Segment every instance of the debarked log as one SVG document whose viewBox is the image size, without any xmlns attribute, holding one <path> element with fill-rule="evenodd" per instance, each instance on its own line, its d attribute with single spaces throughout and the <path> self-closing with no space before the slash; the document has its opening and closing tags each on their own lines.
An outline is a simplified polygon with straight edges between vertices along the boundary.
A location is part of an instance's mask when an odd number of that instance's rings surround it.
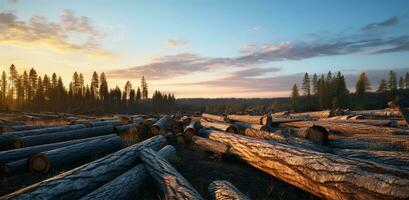
<svg viewBox="0 0 409 200">
<path fill-rule="evenodd" d="M 103 200 L 110 200 L 114 199 L 119 200 L 123 200 L 130 199 L 130 196 L 140 190 L 148 174 L 145 165 L 141 163 L 117 177 L 116 178 L 83 197 L 79 200 L 96 200 L 94 199 Z M 166 159 L 168 159 L 176 154 L 176 151 L 174 147 L 170 145 L 167 145 L 157 152 L 161 156 Z"/>
<path fill-rule="evenodd" d="M 180 199 L 193 200 L 200 200 L 204 199 L 182 175 L 165 159 L 159 155 L 151 149 L 146 148 L 141 150 L 140 156 L 144 163 L 151 176 L 161 195 L 165 199 L 169 199 L 176 200 Z"/>
<path fill-rule="evenodd" d="M 28 160 L 28 167 L 31 172 L 38 172 L 45 173 L 52 169 L 60 169 L 66 166 L 76 162 L 94 157 L 99 155 L 108 153 L 113 152 L 121 148 L 122 144 L 122 140 L 118 135 L 113 137 L 105 138 L 96 138 L 92 140 L 68 146 L 52 150 L 34 154 Z"/>
<path fill-rule="evenodd" d="M 346 119 L 348 120 L 343 120 L 335 119 L 337 120 L 329 119 L 320 119 L 320 121 L 323 121 L 337 123 L 350 123 L 363 124 L 375 126 L 385 126 L 396 127 L 398 124 L 396 120 L 376 120 L 358 119 L 354 120 Z"/>
<path fill-rule="evenodd" d="M 215 152 L 213 153 L 228 154 L 229 152 L 229 148 L 225 144 L 205 138 L 197 136 L 193 136 L 192 138 L 192 142 L 194 146 L 198 148 L 206 151 Z"/>
<path fill-rule="evenodd" d="M 203 113 L 202 116 L 202 118 L 211 120 L 216 121 L 223 122 L 227 121 L 227 118 L 224 116 L 215 115 L 206 113 Z"/>
<path fill-rule="evenodd" d="M 255 124 L 242 122 L 233 122 L 233 126 L 234 125 L 239 128 L 241 133 L 243 133 L 245 129 L 250 128 L 258 130 L 269 131 L 270 131 L 269 127 L 264 125 Z"/>
<path fill-rule="evenodd" d="M 227 132 L 234 133 L 239 133 L 239 131 L 237 127 L 231 124 L 225 123 L 213 122 L 209 122 L 203 119 L 200 122 L 201 126 L 205 127 L 206 128 L 210 128 Z"/>
<path fill-rule="evenodd" d="M 10 199 L 59 199 L 66 200 L 77 199 L 89 193 L 120 175 L 130 169 L 138 163 L 140 150 L 143 148 L 150 148 L 158 150 L 166 143 L 166 139 L 162 136 L 156 136 L 141 142 L 133 145 L 89 163 L 76 168 L 53 177 L 16 191 L 10 194 L 0 197 L 1 200 Z"/>
<path fill-rule="evenodd" d="M 237 189 L 234 185 L 227 181 L 223 180 L 216 180 L 211 183 L 208 188 L 210 199 L 215 200 L 250 200 L 250 198 L 245 195 Z"/>
<path fill-rule="evenodd" d="M 243 115 L 228 115 L 227 118 L 232 121 L 237 121 L 250 123 L 264 125 L 269 125 L 272 120 L 272 117 L 270 116 L 265 115 L 261 116 L 257 116 Z"/>
<path fill-rule="evenodd" d="M 69 131 L 65 131 L 61 132 L 44 134 L 40 135 L 32 136 L 28 136 L 15 139 L 13 142 L 14 147 L 17 148 L 33 146 L 37 145 L 53 143 L 60 142 L 77 139 L 81 139 L 91 137 L 106 135 L 114 133 L 114 128 L 111 124 L 106 126 L 103 126 L 87 128 Z"/>
<path fill-rule="evenodd" d="M 209 139 L 221 142 L 229 146 L 231 152 L 251 165 L 284 181 L 320 197 L 327 199 L 405 199 L 409 198 L 409 173 L 402 170 L 387 167 L 384 165 L 350 159 L 327 153 L 323 153 L 279 143 L 279 142 L 261 140 L 252 138 L 245 136 L 218 131 L 214 131 L 208 130 Z"/>
</svg>

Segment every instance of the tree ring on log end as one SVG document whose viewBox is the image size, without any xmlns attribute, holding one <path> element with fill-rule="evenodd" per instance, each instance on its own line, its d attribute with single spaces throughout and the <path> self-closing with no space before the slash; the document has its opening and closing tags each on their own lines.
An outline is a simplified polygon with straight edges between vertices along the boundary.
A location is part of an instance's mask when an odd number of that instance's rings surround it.
<svg viewBox="0 0 409 200">
<path fill-rule="evenodd" d="M 30 157 L 28 161 L 28 167 L 31 172 L 38 172 L 45 173 L 49 171 L 50 167 L 50 163 L 46 154 L 42 153 L 37 153 Z"/>
<path fill-rule="evenodd" d="M 324 127 L 316 125 L 314 125 L 312 126 L 307 128 L 305 138 L 313 142 L 319 144 L 324 145 L 328 144 L 328 140 L 329 134 L 327 130 Z"/>
<path fill-rule="evenodd" d="M 269 125 L 272 121 L 272 117 L 270 116 L 264 115 L 261 120 L 261 125 L 265 125 L 265 126 Z"/>
</svg>

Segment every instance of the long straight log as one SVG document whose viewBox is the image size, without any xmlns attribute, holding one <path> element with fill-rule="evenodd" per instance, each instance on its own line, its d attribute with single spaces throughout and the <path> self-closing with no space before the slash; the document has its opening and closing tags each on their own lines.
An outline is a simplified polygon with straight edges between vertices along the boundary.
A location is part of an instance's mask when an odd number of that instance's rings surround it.
<svg viewBox="0 0 409 200">
<path fill-rule="evenodd" d="M 46 173 L 50 170 L 55 169 L 60 169 L 70 164 L 83 160 L 91 158 L 94 156 L 108 153 L 113 152 L 121 148 L 122 144 L 122 139 L 118 136 L 107 138 L 99 138 L 92 140 L 56 149 L 35 154 L 31 156 L 28 160 L 28 167 L 31 172 L 37 172 Z"/>
<path fill-rule="evenodd" d="M 325 121 L 300 121 L 296 122 L 290 122 L 282 124 L 281 123 L 282 126 L 299 127 L 309 127 L 314 125 L 318 125 L 326 128 L 332 131 L 341 132 L 341 133 L 358 134 L 369 134 L 380 135 L 378 134 L 385 135 L 407 135 L 409 134 L 409 130 L 402 129 L 389 127 L 382 127 L 362 124 L 348 123 L 337 123 Z"/>
<path fill-rule="evenodd" d="M 234 125 L 239 128 L 241 133 L 243 133 L 245 129 L 250 128 L 258 130 L 269 131 L 270 131 L 269 127 L 264 125 L 255 124 L 242 122 L 233 122 L 233 126 Z"/>
<path fill-rule="evenodd" d="M 229 152 L 229 148 L 225 144 L 215 141 L 205 138 L 197 136 L 193 136 L 192 139 L 192 143 L 197 147 L 203 150 L 208 151 L 215 152 L 213 153 L 228 154 Z"/>
<path fill-rule="evenodd" d="M 401 117 L 401 112 L 400 114 L 399 110 L 393 109 L 383 109 L 379 110 L 366 110 L 352 111 L 348 111 L 347 114 L 354 115 L 361 115 L 371 117 L 380 117 L 384 118 L 393 117 Z"/>
<path fill-rule="evenodd" d="M 4 176 L 8 176 L 12 174 L 14 175 L 19 174 L 26 172 L 28 172 L 27 164 L 27 160 L 26 158 L 18 160 L 14 161 L 13 161 L 9 163 L 0 165 L 0 174 L 3 174 Z"/>
<path fill-rule="evenodd" d="M 231 124 L 225 123 L 213 122 L 209 122 L 203 119 L 200 122 L 201 126 L 205 127 L 206 128 L 210 128 L 227 132 L 234 133 L 239 133 L 239 131 L 237 127 Z"/>
<path fill-rule="evenodd" d="M 204 199 L 182 175 L 165 159 L 152 150 L 150 149 L 142 149 L 141 151 L 140 158 L 144 161 L 145 165 L 151 176 L 160 193 L 164 199 L 173 199 L 175 200 L 182 199 L 189 200 L 187 199 L 198 200 L 202 200 Z"/>
<path fill-rule="evenodd" d="M 330 134 L 330 141 L 328 146 L 335 148 L 351 148 L 356 149 L 356 148 L 385 150 L 402 151 L 409 151 L 409 135 L 378 135 L 358 134 L 346 135 Z"/>
<path fill-rule="evenodd" d="M 157 135 L 159 134 L 164 135 L 166 133 L 166 129 L 168 124 L 171 119 L 172 118 L 168 115 L 165 115 L 163 116 L 151 126 L 151 128 L 152 134 Z"/>
<path fill-rule="evenodd" d="M 223 180 L 216 180 L 211 183 L 208 188 L 210 199 L 215 200 L 250 200 L 250 198 L 245 195 L 237 189 L 234 185 L 227 181 Z"/>
<path fill-rule="evenodd" d="M 18 138 L 13 141 L 13 144 L 15 148 L 27 147 L 32 146 L 53 143 L 60 142 L 77 139 L 81 139 L 91 137 L 106 135 L 114 133 L 114 128 L 111 124 L 106 126 L 102 126 L 68 131 L 54 133 L 44 134 L 36 136 L 29 136 Z"/>
<path fill-rule="evenodd" d="M 320 118 L 326 118 L 331 117 L 337 114 L 334 111 L 330 110 L 324 110 L 322 111 L 309 112 L 299 113 L 290 113 L 290 116 L 293 117 L 297 118 L 298 117 L 303 117 Z"/>
<path fill-rule="evenodd" d="M 350 123 L 363 124 L 377 126 L 386 126 L 395 127 L 398 125 L 396 120 L 368 120 L 364 119 L 358 120 L 342 120 L 324 119 L 320 119 L 320 121 L 330 122 L 337 123 Z"/>
<path fill-rule="evenodd" d="M 104 121 L 90 121 L 89 123 L 92 127 L 107 126 L 107 125 L 116 126 L 122 125 L 122 121 L 120 120 L 108 120 Z"/>
<path fill-rule="evenodd" d="M 350 159 L 331 154 L 318 152 L 272 141 L 266 141 L 229 133 L 209 130 L 208 135 L 210 139 L 221 142 L 230 146 L 231 152 L 239 157 L 251 165 L 284 181 L 320 197 L 327 199 L 405 199 L 409 198 L 409 173 L 403 171 L 390 168 L 378 164 Z"/>
<path fill-rule="evenodd" d="M 134 167 L 121 175 L 90 193 L 80 199 L 81 200 L 96 200 L 94 199 L 103 200 L 110 200 L 114 199 L 119 200 L 123 200 L 130 199 L 131 195 L 139 191 L 144 183 L 148 173 L 144 164 L 139 164 Z M 176 151 L 174 147 L 170 145 L 167 145 L 157 152 L 161 156 L 166 159 L 168 159 L 176 154 Z"/>
<path fill-rule="evenodd" d="M 144 148 L 151 148 L 157 150 L 166 143 L 166 139 L 162 136 L 156 136 L 141 142 L 133 145 L 94 161 L 53 177 L 27 187 L 21 189 L 10 194 L 0 197 L 0 200 L 11 199 L 59 199 L 66 200 L 77 199 L 89 193 L 123 173 L 130 169 L 138 163 L 140 150 Z"/>
<path fill-rule="evenodd" d="M 66 126 L 61 126 L 53 127 L 38 129 L 22 131 L 12 132 L 5 133 L 0 135 L 0 150 L 3 146 L 3 149 L 10 148 L 12 144 L 13 139 L 17 138 L 18 137 L 23 137 L 28 136 L 39 135 L 49 133 L 66 131 L 73 130 L 81 129 L 87 127 L 83 125 L 68 125 Z"/>
<path fill-rule="evenodd" d="M 269 125 L 272 120 L 271 116 L 263 115 L 265 116 L 259 116 L 241 115 L 228 115 L 227 117 L 229 120 L 236 121 L 251 123 L 256 124 L 265 125 Z"/>
<path fill-rule="evenodd" d="M 109 134 L 111 135 L 106 135 L 97 137 L 93 137 L 89 138 L 74 140 L 63 142 L 40 145 L 29 147 L 16 149 L 5 151 L 0 152 L 0 165 L 25 158 L 27 158 L 31 155 L 44 151 L 48 151 L 50 150 L 59 148 L 75 144 L 92 140 L 99 138 L 107 138 L 112 137 L 117 135 L 115 134 Z"/>
<path fill-rule="evenodd" d="M 215 121 L 223 122 L 227 121 L 227 117 L 226 116 L 212 115 L 214 114 L 203 113 L 202 116 L 202 118 L 209 119 Z"/>
<path fill-rule="evenodd" d="M 47 128 L 50 126 L 45 126 L 29 125 L 16 125 L 14 126 L 7 126 L 2 128 L 2 132 L 4 133 L 9 132 L 15 132 L 20 131 L 31 130 Z"/>
</svg>

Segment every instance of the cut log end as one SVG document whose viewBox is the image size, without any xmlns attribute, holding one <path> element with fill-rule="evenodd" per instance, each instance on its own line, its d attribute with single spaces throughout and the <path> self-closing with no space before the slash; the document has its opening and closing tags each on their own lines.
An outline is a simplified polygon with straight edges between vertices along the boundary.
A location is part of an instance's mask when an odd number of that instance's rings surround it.
<svg viewBox="0 0 409 200">
<path fill-rule="evenodd" d="M 307 127 L 305 139 L 307 139 L 313 142 L 314 143 L 325 145 L 328 144 L 328 140 L 329 134 L 327 130 L 324 127 L 316 125 L 314 125 L 308 128 Z"/>
<path fill-rule="evenodd" d="M 176 139 L 177 143 L 182 144 L 186 144 L 186 140 L 184 134 L 180 133 L 178 134 L 176 134 Z"/>
<path fill-rule="evenodd" d="M 238 128 L 234 126 L 229 126 L 226 130 L 226 132 L 238 134 L 239 132 Z"/>
<path fill-rule="evenodd" d="M 50 163 L 46 154 L 41 153 L 37 153 L 30 157 L 28 161 L 28 167 L 31 172 L 36 172 L 45 173 L 49 171 L 50 167 Z"/>
<path fill-rule="evenodd" d="M 159 135 L 160 131 L 160 127 L 156 125 L 152 125 L 151 127 L 151 131 L 153 135 Z"/>
<path fill-rule="evenodd" d="M 185 141 L 189 143 L 191 142 L 191 138 L 195 135 L 196 135 L 196 130 L 192 128 L 191 129 L 187 129 L 184 133 Z"/>
<path fill-rule="evenodd" d="M 263 116 L 261 120 L 261 124 L 265 126 L 269 125 L 272 121 L 272 118 L 269 114 L 268 116 L 266 115 L 264 116 Z"/>
</svg>

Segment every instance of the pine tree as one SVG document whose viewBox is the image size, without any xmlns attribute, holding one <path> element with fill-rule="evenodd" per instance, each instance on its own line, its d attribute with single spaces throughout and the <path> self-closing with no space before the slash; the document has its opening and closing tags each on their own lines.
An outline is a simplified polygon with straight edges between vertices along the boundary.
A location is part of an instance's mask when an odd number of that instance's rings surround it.
<svg viewBox="0 0 409 200">
<path fill-rule="evenodd" d="M 144 76 L 142 76 L 141 81 L 142 95 L 142 99 L 148 99 L 148 86 Z"/>
<path fill-rule="evenodd" d="M 5 71 L 3 70 L 1 78 L 0 86 L 1 90 L 0 105 L 5 105 L 6 103 L 7 86 L 7 76 Z"/>
<path fill-rule="evenodd" d="M 348 105 L 348 98 L 349 92 L 346 86 L 345 79 L 341 72 L 338 72 L 336 76 L 333 79 L 333 88 L 331 88 L 335 91 L 333 92 L 332 105 L 333 108 L 346 108 Z"/>
<path fill-rule="evenodd" d="M 380 82 L 377 92 L 379 93 L 383 93 L 387 91 L 388 87 L 385 79 L 382 79 Z"/>
<path fill-rule="evenodd" d="M 317 95 L 318 93 L 318 79 L 317 74 L 314 73 L 312 81 L 312 87 L 313 85 L 312 91 L 314 95 Z"/>
<path fill-rule="evenodd" d="M 13 65 L 15 64 L 12 64 L 9 69 L 9 82 L 8 97 L 10 100 L 10 102 L 13 100 L 14 96 L 16 80 L 18 79 L 18 73 L 15 66 Z"/>
<path fill-rule="evenodd" d="M 303 81 L 302 83 L 302 87 L 303 95 L 306 96 L 310 96 L 311 94 L 311 86 L 310 79 L 308 73 L 306 73 L 305 72 Z"/>
<path fill-rule="evenodd" d="M 358 100 L 357 104 L 358 102 L 359 107 L 363 109 L 364 105 L 364 100 L 366 92 L 371 89 L 369 80 L 368 79 L 365 72 L 363 72 L 360 74 L 355 86 L 356 93 Z"/>
<path fill-rule="evenodd" d="M 102 74 L 101 72 L 100 79 L 100 89 L 99 91 L 100 99 L 107 101 L 109 98 L 108 84 L 106 78 L 104 71 Z"/>
<path fill-rule="evenodd" d="M 31 88 L 30 92 L 28 97 L 30 101 L 33 97 L 34 99 L 34 94 L 36 93 L 37 87 L 37 77 L 38 79 L 37 73 L 32 67 L 29 72 L 29 80 Z"/>
<path fill-rule="evenodd" d="M 142 99 L 142 96 L 140 88 L 138 86 L 136 94 L 136 100 L 139 101 Z"/>
<path fill-rule="evenodd" d="M 93 98 L 97 99 L 99 95 L 98 93 L 100 92 L 98 92 L 99 86 L 99 79 L 98 75 L 96 71 L 95 70 L 92 76 L 91 83 L 91 88 L 90 88 L 92 96 L 93 96 Z"/>
<path fill-rule="evenodd" d="M 295 83 L 292 88 L 291 98 L 292 104 L 292 108 L 293 110 L 297 110 L 297 103 L 299 95 L 297 86 Z"/>
<path fill-rule="evenodd" d="M 391 91 L 396 91 L 397 89 L 397 79 L 396 74 L 395 72 L 391 70 L 389 73 L 388 85 L 388 89 Z"/>
<path fill-rule="evenodd" d="M 398 84 L 399 88 L 399 90 L 401 90 L 405 89 L 404 80 L 402 76 L 400 76 Z"/>
<path fill-rule="evenodd" d="M 409 72 L 407 72 L 405 76 L 405 87 L 408 91 L 409 89 Z"/>
<path fill-rule="evenodd" d="M 128 98 L 130 94 L 131 89 L 132 91 L 132 83 L 131 85 L 130 81 L 127 81 L 124 88 L 125 99 L 124 100 L 128 99 Z"/>
</svg>

